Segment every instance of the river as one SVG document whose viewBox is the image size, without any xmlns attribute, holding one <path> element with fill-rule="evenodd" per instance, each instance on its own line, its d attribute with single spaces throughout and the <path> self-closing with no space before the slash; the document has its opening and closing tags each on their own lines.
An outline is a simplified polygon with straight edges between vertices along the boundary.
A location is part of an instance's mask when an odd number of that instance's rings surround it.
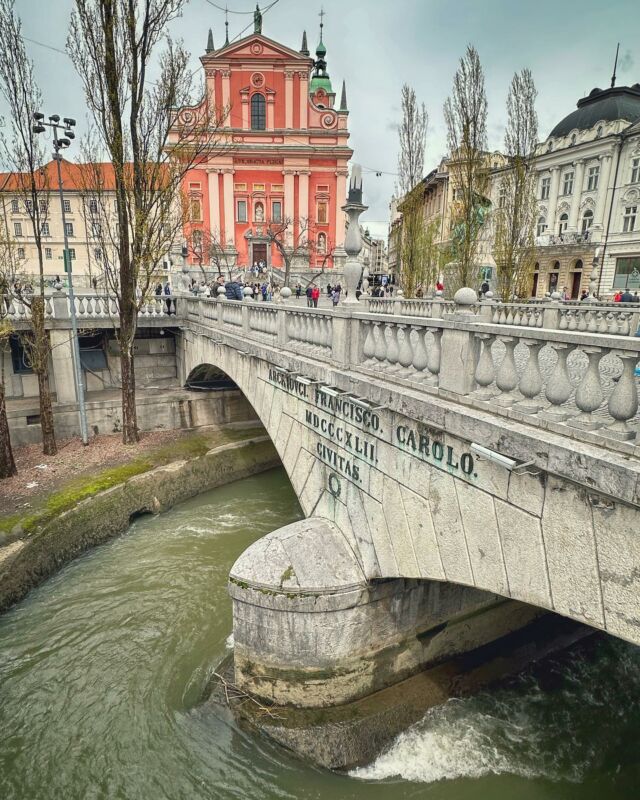
<svg viewBox="0 0 640 800">
<path fill-rule="evenodd" d="M 5 800 L 195 800 L 217 798 L 251 800 L 332 798 L 338 800 L 394 800 L 413 797 L 434 800 L 546 800 L 553 798 L 612 800 L 638 797 L 640 725 L 640 650 L 611 639 L 599 638 L 518 677 L 506 686 L 437 708 L 401 737 L 374 764 L 351 775 L 337 775 L 310 768 L 269 742 L 239 730 L 225 711 L 200 702 L 212 670 L 228 651 L 232 617 L 225 582 L 232 561 L 255 539 L 300 517 L 300 510 L 283 470 L 275 470 L 207 493 L 159 517 L 142 517 L 121 537 L 79 558 L 0 619 L 0 799 Z"/>
</svg>

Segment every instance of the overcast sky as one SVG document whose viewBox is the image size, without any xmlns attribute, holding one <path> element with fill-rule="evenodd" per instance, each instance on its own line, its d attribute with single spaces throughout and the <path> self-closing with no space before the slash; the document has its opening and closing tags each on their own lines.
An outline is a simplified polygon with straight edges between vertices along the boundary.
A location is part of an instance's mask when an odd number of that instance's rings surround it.
<svg viewBox="0 0 640 800">
<path fill-rule="evenodd" d="M 434 168 L 447 150 L 442 105 L 449 92 L 458 60 L 469 42 L 477 47 L 485 70 L 489 110 L 489 145 L 493 150 L 502 147 L 506 93 L 513 72 L 525 66 L 531 68 L 539 92 L 538 107 L 540 137 L 544 139 L 554 124 L 574 108 L 576 101 L 595 86 L 609 86 L 617 41 L 621 42 L 617 85 L 640 82 L 640 60 L 638 0 L 446 0 L 323 0 L 328 70 L 338 96 L 342 80 L 346 79 L 354 161 L 365 166 L 364 191 L 369 210 L 361 219 L 378 235 L 386 235 L 389 201 L 395 182 L 400 88 L 405 81 L 414 87 L 419 99 L 426 103 L 430 118 L 424 172 Z M 80 83 L 67 56 L 27 41 L 45 97 L 45 112 L 77 117 L 80 134 L 84 128 L 85 106 Z M 263 34 L 299 50 L 303 28 L 307 30 L 312 53 L 317 45 L 320 5 L 298 0 L 279 0 L 263 17 Z M 69 16 L 74 0 L 16 0 L 16 6 L 23 20 L 25 37 L 64 51 Z M 191 0 L 182 18 L 173 26 L 172 34 L 183 38 L 192 55 L 194 69 L 205 47 L 208 27 L 212 27 L 216 47 L 224 42 L 224 13 L 207 0 Z M 253 3 L 248 0 L 227 0 L 230 9 L 251 14 L 229 13 L 231 39 L 252 22 Z M 216 0 L 215 5 L 225 6 L 224 0 Z"/>
</svg>

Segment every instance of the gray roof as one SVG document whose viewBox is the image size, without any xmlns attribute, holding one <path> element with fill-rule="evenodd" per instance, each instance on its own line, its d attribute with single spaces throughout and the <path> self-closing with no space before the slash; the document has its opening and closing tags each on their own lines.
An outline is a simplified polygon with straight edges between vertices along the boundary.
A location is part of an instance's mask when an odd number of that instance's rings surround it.
<svg viewBox="0 0 640 800">
<path fill-rule="evenodd" d="M 585 130 L 590 129 L 600 121 L 612 121 L 623 119 L 633 123 L 640 118 L 640 84 L 635 84 L 630 87 L 616 87 L 604 90 L 594 88 L 587 97 L 577 102 L 577 109 L 564 118 L 550 133 L 550 137 L 564 137 L 573 130 Z"/>
</svg>

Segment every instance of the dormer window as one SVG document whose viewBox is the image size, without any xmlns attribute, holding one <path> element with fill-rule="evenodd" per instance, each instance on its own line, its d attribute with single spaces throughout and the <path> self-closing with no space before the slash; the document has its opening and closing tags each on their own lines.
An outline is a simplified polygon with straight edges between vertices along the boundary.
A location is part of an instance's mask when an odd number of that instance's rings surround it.
<svg viewBox="0 0 640 800">
<path fill-rule="evenodd" d="M 553 148 L 553 144 L 552 141 L 549 141 L 547 147 L 547 152 L 551 152 Z"/>
<path fill-rule="evenodd" d="M 596 138 L 601 138 L 603 134 L 603 126 L 601 125 L 599 125 L 596 132 Z"/>
<path fill-rule="evenodd" d="M 574 132 L 574 134 L 572 134 L 570 141 L 570 146 L 574 146 L 576 144 L 577 140 L 577 136 Z"/>
</svg>

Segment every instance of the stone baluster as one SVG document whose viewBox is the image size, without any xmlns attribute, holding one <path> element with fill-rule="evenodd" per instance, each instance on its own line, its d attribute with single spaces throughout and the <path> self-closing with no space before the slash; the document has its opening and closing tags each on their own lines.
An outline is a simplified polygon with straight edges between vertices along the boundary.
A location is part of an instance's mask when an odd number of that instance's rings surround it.
<svg viewBox="0 0 640 800">
<path fill-rule="evenodd" d="M 428 361 L 427 351 L 423 337 L 429 332 L 420 326 L 412 325 L 411 329 L 415 334 L 415 343 L 413 347 L 413 353 L 412 366 L 415 371 L 414 380 L 418 380 L 424 378 L 424 371 L 426 370 Z"/>
<path fill-rule="evenodd" d="M 496 388 L 492 388 L 496 375 L 492 351 L 492 346 L 496 337 L 492 334 L 475 334 L 476 338 L 480 341 L 482 349 L 475 371 L 475 381 L 481 387 L 473 392 L 474 396 L 481 400 L 488 400 L 494 396 L 497 392 Z"/>
<path fill-rule="evenodd" d="M 286 317 L 286 333 L 288 340 L 297 340 L 297 332 L 298 318 L 299 316 L 297 312 L 290 312 Z"/>
<path fill-rule="evenodd" d="M 590 333 L 596 333 L 598 329 L 598 325 L 597 312 L 591 308 L 588 313 L 588 320 L 586 330 Z"/>
<path fill-rule="evenodd" d="M 545 418 L 559 422 L 566 420 L 570 415 L 569 411 L 565 405 L 571 396 L 573 389 L 569 376 L 567 364 L 567 358 L 574 346 L 562 343 L 554 343 L 550 346 L 556 351 L 557 360 L 545 389 L 545 396 L 551 405 L 539 414 Z"/>
<path fill-rule="evenodd" d="M 597 319 L 597 332 L 606 334 L 608 331 L 608 326 L 605 312 L 599 311 L 596 313 Z"/>
<path fill-rule="evenodd" d="M 402 369 L 399 374 L 404 377 L 409 376 L 412 372 L 413 352 L 410 337 L 411 327 L 404 324 L 397 326 L 401 336 L 398 359 Z"/>
<path fill-rule="evenodd" d="M 382 366 L 386 361 L 387 345 L 385 333 L 385 326 L 379 322 L 374 322 L 375 329 L 376 343 L 374 356 L 378 366 Z"/>
<path fill-rule="evenodd" d="M 541 403 L 537 399 L 541 392 L 543 387 L 543 383 L 539 363 L 539 354 L 541 349 L 544 345 L 543 341 L 528 339 L 521 340 L 528 348 L 529 354 L 527 364 L 519 382 L 518 388 L 525 399 L 516 403 L 513 408 L 527 414 L 533 414 L 538 412 L 541 407 Z"/>
<path fill-rule="evenodd" d="M 398 362 L 399 352 L 398 333 L 398 329 L 396 325 L 392 323 L 388 323 L 386 326 L 389 332 L 386 360 L 389 367 L 389 371 L 394 371 L 400 368 Z"/>
<path fill-rule="evenodd" d="M 622 373 L 608 399 L 608 412 L 614 418 L 615 422 L 607 426 L 601 433 L 606 436 L 620 440 L 630 440 L 636 438 L 636 433 L 629 425 L 629 420 L 634 418 L 638 410 L 638 395 L 635 374 L 635 369 L 639 359 L 639 354 L 626 351 L 612 351 L 622 362 L 623 368 Z"/>
<path fill-rule="evenodd" d="M 363 363 L 365 366 L 369 366 L 375 363 L 375 345 L 374 324 L 367 320 L 363 320 L 363 324 L 365 327 L 366 332 L 363 344 L 363 349 L 362 353 L 363 359 Z"/>
<path fill-rule="evenodd" d="M 433 341 L 427 351 L 427 368 L 430 374 L 428 382 L 430 385 L 437 386 L 439 382 L 441 363 L 442 338 L 443 330 L 439 328 L 433 329 L 426 329 L 424 334 L 426 343 L 426 337 L 430 330 L 433 336 Z"/>
<path fill-rule="evenodd" d="M 499 339 L 505 346 L 506 350 L 505 355 L 496 374 L 496 384 L 501 393 L 494 402 L 501 406 L 507 407 L 513 404 L 517 399 L 515 391 L 519 381 L 515 360 L 514 352 L 517 340 L 512 337 L 500 337 Z"/>
<path fill-rule="evenodd" d="M 598 347 L 582 347 L 581 350 L 588 356 L 588 367 L 575 393 L 575 403 L 581 413 L 566 423 L 571 426 L 587 430 L 595 430 L 603 425 L 605 421 L 593 419 L 593 413 L 603 404 L 604 396 L 599 368 L 599 364 L 602 357 L 607 351 Z"/>
</svg>

